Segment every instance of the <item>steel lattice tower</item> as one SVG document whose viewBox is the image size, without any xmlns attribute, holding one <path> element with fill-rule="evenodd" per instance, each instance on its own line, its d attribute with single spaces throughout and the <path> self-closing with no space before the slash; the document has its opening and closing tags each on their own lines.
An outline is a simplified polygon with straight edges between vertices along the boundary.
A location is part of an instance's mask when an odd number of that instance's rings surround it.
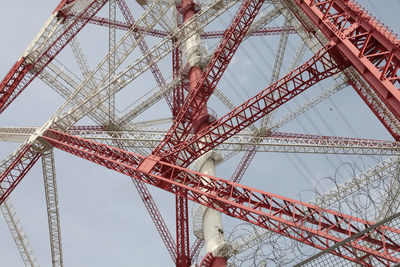
<svg viewBox="0 0 400 267">
<path fill-rule="evenodd" d="M 198 2 L 191 0 L 167 1 L 137 1 L 134 6 L 143 8 L 140 16 L 127 0 L 62 0 L 22 55 L 0 83 L 0 116 L 35 79 L 40 79 L 66 100 L 42 127 L 0 127 L 0 140 L 22 144 L 0 164 L 0 201 L 1 209 L 25 264 L 30 267 L 39 265 L 12 203 L 8 198 L 34 165 L 41 162 L 43 172 L 52 262 L 53 266 L 64 266 L 54 154 L 54 148 L 82 158 L 131 178 L 175 266 L 226 266 L 234 256 L 262 244 L 268 235 L 272 254 L 284 251 L 274 240 L 281 238 L 311 249 L 311 255 L 296 260 L 299 265 L 344 264 L 354 263 L 369 266 L 394 266 L 400 262 L 400 244 L 398 163 L 400 131 L 400 38 L 357 3 L 349 0 L 300 0 L 242 1 L 220 0 Z M 309 203 L 243 185 L 241 180 L 257 152 L 363 155 L 387 157 L 369 169 L 317 196 Z M 383 140 L 287 132 L 279 131 L 283 126 L 345 87 L 349 87 L 362 100 L 391 136 L 392 140 Z M 248 39 L 270 36 L 277 35 L 275 56 L 267 80 L 244 101 L 231 101 L 232 92 L 223 93 L 219 88 L 225 82 L 238 83 L 246 78 L 241 72 L 256 75 L 247 69 L 245 57 L 237 55 L 243 51 L 250 58 L 251 51 L 242 48 Z M 264 229 L 265 231 L 229 241 L 221 219 L 221 213 Z M 175 229 L 171 231 L 156 204 L 157 198 L 152 196 L 149 185 L 175 195 Z M 93 67 L 77 39 L 90 34 L 89 27 L 102 29 L 107 35 L 106 41 L 90 53 L 101 54 Z M 119 102 L 130 103 L 126 94 L 118 98 L 126 89 L 147 86 L 134 83 L 139 80 L 153 79 L 156 87 L 138 98 L 122 112 L 117 107 Z M 216 166 L 240 153 L 244 152 L 233 174 L 218 173 Z M 368 197 L 376 205 L 364 214 L 353 201 L 356 194 Z M 314 96 L 282 117 L 282 106 L 295 102 L 306 91 Z M 298 46 L 293 54 L 287 55 L 292 36 L 296 36 Z M 138 119 L 150 106 L 157 118 Z M 168 115 L 155 109 L 163 100 L 168 108 Z M 189 200 L 200 205 L 194 209 L 192 226 Z M 73 59 L 76 68 L 73 72 L 67 66 Z M 167 125 L 167 128 L 153 130 L 154 125 Z M 229 20 L 225 28 L 219 20 Z M 224 77 L 236 70 L 235 77 Z M 255 86 L 251 78 L 246 86 Z M 214 103 L 223 104 L 224 110 Z M 205 252 L 198 257 L 203 246 Z M 265 50 L 271 43 L 264 43 Z M 268 25 L 274 21 L 279 25 Z"/>
</svg>

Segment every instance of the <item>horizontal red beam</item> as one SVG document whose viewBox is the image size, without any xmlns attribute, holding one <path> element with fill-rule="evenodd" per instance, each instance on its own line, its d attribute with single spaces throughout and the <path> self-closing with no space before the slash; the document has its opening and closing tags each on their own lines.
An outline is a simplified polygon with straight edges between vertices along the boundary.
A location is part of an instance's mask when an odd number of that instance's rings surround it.
<svg viewBox="0 0 400 267">
<path fill-rule="evenodd" d="M 101 165 L 178 195 L 184 190 L 188 199 L 211 208 L 219 210 L 228 215 L 254 224 L 290 238 L 322 250 L 330 248 L 334 245 L 374 224 L 373 222 L 368 221 L 291 199 L 241 185 L 218 178 L 206 175 L 172 164 L 163 162 L 152 156 L 146 157 L 53 130 L 48 130 L 42 138 L 55 147 Z M 400 246 L 397 242 L 400 236 L 400 230 L 386 226 L 380 226 L 368 233 L 356 238 L 349 244 L 345 244 L 329 252 L 354 262 L 360 261 L 364 264 L 370 266 L 378 263 L 388 265 L 395 262 L 400 262 Z M 362 254 L 366 256 L 362 258 L 357 257 Z"/>
<path fill-rule="evenodd" d="M 337 58 L 343 58 L 352 65 L 374 90 L 379 97 L 393 113 L 399 121 L 400 119 L 400 40 L 398 36 L 391 31 L 384 25 L 373 17 L 354 1 L 346 0 L 295 0 L 293 1 L 313 23 L 314 27 L 321 31 L 336 47 L 339 53 Z M 302 15 L 295 14 L 306 28 L 308 24 Z M 315 31 L 315 29 L 309 29 L 310 32 Z"/>
</svg>

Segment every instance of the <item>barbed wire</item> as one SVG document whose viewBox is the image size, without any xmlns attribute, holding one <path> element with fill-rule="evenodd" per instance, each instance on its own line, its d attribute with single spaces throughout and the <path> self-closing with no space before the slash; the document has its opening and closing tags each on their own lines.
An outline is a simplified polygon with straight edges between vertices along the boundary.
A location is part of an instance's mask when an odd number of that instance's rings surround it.
<svg viewBox="0 0 400 267">
<path fill-rule="evenodd" d="M 323 177 L 318 181 L 313 189 L 301 191 L 297 196 L 301 201 L 313 199 L 309 202 L 323 208 L 333 210 L 366 220 L 378 222 L 396 213 L 399 209 L 400 183 L 399 179 L 400 171 L 400 162 L 398 158 L 385 159 L 385 161 L 391 160 L 390 171 L 385 167 L 381 158 L 360 158 L 351 162 L 345 162 L 338 166 L 332 176 Z M 227 235 L 227 239 L 234 249 L 229 260 L 231 267 L 260 266 L 291 266 L 311 257 L 321 251 L 296 241 L 268 231 L 248 223 L 242 223 L 235 226 Z M 351 173 L 352 178 L 345 182 L 340 173 Z M 329 254 L 333 261 L 338 257 Z M 327 199 L 327 194 L 330 201 L 323 201 Z M 348 183 L 348 188 L 343 186 Z"/>
</svg>

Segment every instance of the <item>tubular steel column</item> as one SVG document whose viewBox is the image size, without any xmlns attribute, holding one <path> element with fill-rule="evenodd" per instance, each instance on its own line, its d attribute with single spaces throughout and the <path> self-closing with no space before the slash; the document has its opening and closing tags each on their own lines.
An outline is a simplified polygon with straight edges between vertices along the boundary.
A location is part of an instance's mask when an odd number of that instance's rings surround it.
<svg viewBox="0 0 400 267">
<path fill-rule="evenodd" d="M 177 266 L 190 266 L 189 234 L 188 229 L 188 207 L 187 198 L 182 196 L 176 195 L 176 215 L 177 237 Z M 198 43 L 199 38 L 198 34 L 195 34 L 187 40 L 185 49 L 186 49 L 188 64 L 192 64 L 189 72 L 190 90 L 195 85 L 202 73 L 202 69 L 192 60 L 196 60 L 193 55 L 198 51 L 199 41 Z M 181 6 L 177 7 L 179 12 L 183 15 L 183 21 L 185 22 L 191 18 L 196 13 L 194 9 L 195 5 L 193 0 L 182 0 Z M 178 94 L 174 94 L 174 112 L 177 112 L 177 108 L 179 107 L 180 97 L 181 96 L 179 92 L 180 86 L 175 90 Z M 175 51 L 173 61 L 174 75 L 176 75 L 176 65 L 179 64 L 179 50 Z M 186 192 L 181 190 L 182 194 L 186 194 Z M 185 32 L 187 34 L 191 33 Z"/>
<path fill-rule="evenodd" d="M 227 246 L 227 244 L 224 239 L 224 232 L 222 224 L 221 212 L 211 208 L 207 208 L 204 213 L 203 218 L 203 231 L 204 235 L 205 247 L 207 254 L 211 253 L 214 258 L 211 263 L 210 267 L 218 267 L 227 265 L 227 260 L 224 253 Z M 200 172 L 206 175 L 215 176 L 215 162 L 218 161 L 218 156 L 212 151 L 198 159 L 203 161 L 200 168 Z M 206 177 L 203 178 L 207 179 Z"/>
<path fill-rule="evenodd" d="M 203 226 L 206 249 L 206 253 L 216 253 L 214 263 L 211 265 L 217 267 L 222 266 L 226 266 L 227 262 L 223 255 L 218 253 L 222 245 L 225 244 L 224 239 L 223 230 L 220 212 L 208 208 L 203 217 Z M 189 90 L 191 91 L 196 89 L 196 84 L 200 81 L 203 71 L 200 65 L 202 59 L 202 55 L 200 37 L 198 33 L 190 32 L 186 32 L 187 35 L 192 35 L 186 40 L 184 53 L 186 56 L 187 62 L 189 69 L 188 75 L 189 81 Z M 201 115 L 194 121 L 192 121 L 195 133 L 209 126 L 212 117 L 208 114 L 207 106 L 206 103 L 201 111 Z M 198 10 L 198 6 L 191 0 L 183 0 L 179 10 L 182 13 L 184 22 L 193 17 Z M 205 156 L 200 172 L 210 175 L 215 175 L 215 166 L 213 158 Z M 203 99 L 198 99 L 197 101 L 203 101 Z M 214 154 L 211 150 L 210 155 Z M 203 88 L 199 90 L 204 90 L 204 86 Z"/>
</svg>

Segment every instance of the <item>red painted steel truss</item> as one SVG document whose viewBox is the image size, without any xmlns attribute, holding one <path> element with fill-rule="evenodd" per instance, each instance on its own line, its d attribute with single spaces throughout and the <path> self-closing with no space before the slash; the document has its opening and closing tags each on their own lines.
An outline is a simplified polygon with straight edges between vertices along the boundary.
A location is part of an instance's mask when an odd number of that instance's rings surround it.
<svg viewBox="0 0 400 267">
<path fill-rule="evenodd" d="M 200 204 L 216 209 L 228 215 L 246 221 L 309 245 L 319 249 L 326 249 L 339 242 L 359 232 L 374 223 L 337 212 L 320 208 L 312 205 L 255 189 L 214 177 L 209 176 L 172 164 L 160 161 L 153 157 L 146 157 L 53 130 L 49 130 L 41 137 L 53 146 L 57 148 L 152 185 L 178 195 L 185 196 L 189 199 Z M 358 263 L 360 253 L 366 253 L 362 259 L 363 263 L 370 266 L 379 263 L 387 265 L 392 262 L 400 262 L 400 245 L 395 242 L 396 236 L 400 234 L 400 230 L 383 226 L 353 241 L 350 247 L 344 246 L 330 252 L 344 258 Z"/>
<path fill-rule="evenodd" d="M 61 51 L 78 33 L 84 26 L 88 23 L 89 19 L 81 19 L 85 17 L 89 18 L 97 13 L 108 1 L 106 0 L 94 0 L 91 4 L 86 7 L 69 25 L 65 30 L 60 32 L 53 42 L 46 47 L 45 51 L 31 59 L 30 58 L 22 57 L 12 68 L 0 84 L 0 115 L 15 99 L 37 76 Z M 64 13 L 61 17 L 61 8 L 70 1 L 62 1 L 62 2 L 55 12 L 60 15 L 59 20 L 64 20 Z"/>
<path fill-rule="evenodd" d="M 343 69 L 343 65 L 337 65 L 330 55 L 334 50 L 334 46 L 328 45 L 316 54 L 316 55 L 294 71 L 260 92 L 256 95 L 213 123 L 208 127 L 187 140 L 182 140 L 181 134 L 176 144 L 172 145 L 176 140 L 171 138 L 165 146 L 170 146 L 171 148 L 163 152 L 163 156 L 178 155 L 178 159 L 186 166 L 198 157 L 242 130 L 296 96 L 318 82 L 333 75 L 338 73 Z"/>
<path fill-rule="evenodd" d="M 298 7 L 302 10 L 318 29 L 322 31 L 329 40 L 334 43 L 340 54 L 340 56 L 351 62 L 352 65 L 359 73 L 370 85 L 396 117 L 398 120 L 400 116 L 400 45 L 400 41 L 398 37 L 385 26 L 369 14 L 356 3 L 352 1 L 340 0 L 294 0 Z M 304 21 L 302 17 L 298 15 L 299 21 Z M 305 21 L 304 25 L 308 25 Z"/>
<path fill-rule="evenodd" d="M 0 178 L 0 203 L 1 205 L 4 201 L 34 165 L 41 156 L 41 153 L 35 150 L 32 145 L 26 145 L 21 147 L 18 151 L 4 162 L 1 169 L 2 172 Z"/>
</svg>

